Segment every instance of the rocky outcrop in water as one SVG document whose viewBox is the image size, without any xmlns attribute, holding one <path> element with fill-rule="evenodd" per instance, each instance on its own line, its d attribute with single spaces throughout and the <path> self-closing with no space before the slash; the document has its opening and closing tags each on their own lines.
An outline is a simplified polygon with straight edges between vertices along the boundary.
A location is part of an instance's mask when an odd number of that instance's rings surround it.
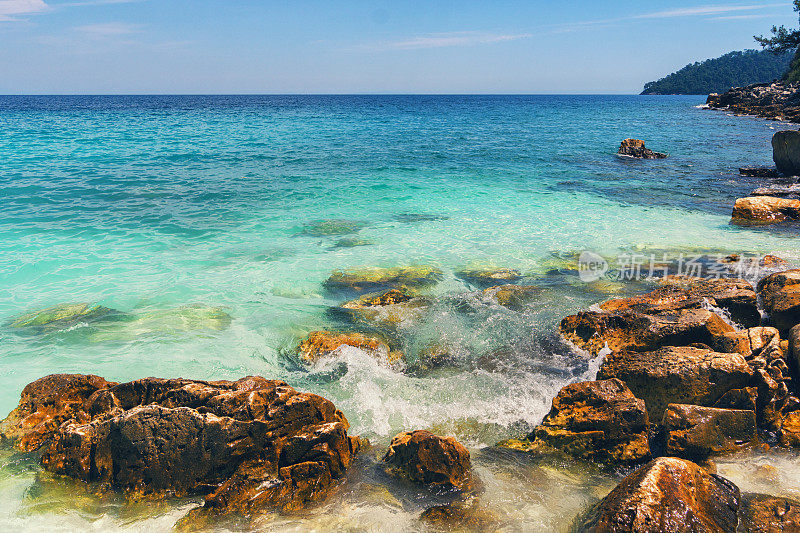
<svg viewBox="0 0 800 533">
<path fill-rule="evenodd" d="M 392 351 L 387 343 L 382 339 L 376 336 L 370 336 L 355 332 L 348 333 L 324 331 L 317 331 L 309 334 L 299 345 L 297 349 L 297 355 L 307 363 L 313 363 L 323 358 L 334 356 L 345 346 L 356 348 L 363 351 L 380 362 L 389 365 L 402 361 L 403 356 L 401 352 Z"/>
<path fill-rule="evenodd" d="M 601 381 L 584 382 L 568 385 L 561 390 L 553 401 L 552 408 L 541 424 L 524 440 L 514 440 L 503 442 L 501 446 L 528 452 L 545 451 L 550 448 L 590 461 L 617 464 L 638 463 L 651 458 L 648 438 L 649 424 L 648 414 L 643 401 L 635 397 L 625 384 L 616 379 Z"/>
<path fill-rule="evenodd" d="M 739 115 L 751 115 L 765 118 L 795 122 L 800 122 L 800 96 L 798 92 L 800 84 L 787 84 L 780 82 L 773 82 L 734 88 L 723 94 L 710 94 L 707 100 L 707 106 L 711 109 L 724 109 Z"/>
<path fill-rule="evenodd" d="M 473 285 L 481 287 L 488 287 L 498 285 L 504 283 L 514 283 L 523 277 L 518 270 L 504 267 L 484 267 L 482 268 L 467 268 L 460 270 L 455 273 L 457 277 Z"/>
<path fill-rule="evenodd" d="M 776 168 L 766 167 L 740 167 L 739 170 L 740 175 L 747 177 L 768 178 L 780 178 L 783 174 L 779 172 Z"/>
<path fill-rule="evenodd" d="M 342 271 L 338 269 L 332 273 L 325 283 L 325 287 L 333 291 L 349 290 L 360 293 L 364 292 L 385 290 L 393 288 L 421 288 L 433 286 L 443 278 L 442 271 L 435 267 L 427 266 L 409 266 L 388 268 L 372 267 Z"/>
<path fill-rule="evenodd" d="M 767 196 L 751 196 L 736 200 L 731 217 L 731 223 L 736 225 L 747 226 L 770 225 L 800 219 L 800 200 Z"/>
<path fill-rule="evenodd" d="M 770 316 L 772 321 L 778 329 L 785 332 L 800 322 L 800 268 L 772 274 L 759 281 L 757 288 L 765 309 Z"/>
<path fill-rule="evenodd" d="M 472 483 L 471 463 L 469 451 L 452 437 L 441 437 L 424 430 L 418 430 L 400 433 L 392 439 L 389 449 L 383 459 L 383 463 L 388 473 L 421 484 L 438 487 L 448 490 L 468 490 Z"/>
<path fill-rule="evenodd" d="M 618 155 L 642 159 L 662 159 L 667 157 L 667 154 L 656 152 L 645 147 L 644 141 L 636 139 L 629 139 L 622 140 L 622 142 L 618 151 Z"/>
<path fill-rule="evenodd" d="M 760 494 L 744 494 L 741 499 L 740 514 L 740 525 L 739 532 L 744 533 L 795 533 L 800 531 L 800 502 L 790 499 Z"/>
<path fill-rule="evenodd" d="M 112 309 L 102 306 L 83 303 L 65 303 L 28 313 L 10 320 L 5 325 L 17 333 L 37 335 L 68 328 L 81 323 L 91 323 L 120 313 Z"/>
<path fill-rule="evenodd" d="M 723 478 L 710 474 L 694 463 L 679 458 L 659 458 L 642 467 L 624 479 L 615 489 L 578 521 L 574 529 L 579 532 L 594 533 L 649 533 L 662 532 L 681 533 L 719 532 L 735 533 L 738 522 L 737 512 L 740 504 L 740 491 L 734 484 Z"/>
<path fill-rule="evenodd" d="M 788 176 L 796 176 L 800 175 L 800 131 L 787 130 L 776 132 L 772 139 L 773 157 L 778 172 Z"/>
<path fill-rule="evenodd" d="M 250 376 L 234 382 L 147 378 L 117 385 L 96 376 L 57 375 L 43 378 L 25 388 L 18 408 L 0 425 L 4 440 L 23 450 L 43 449 L 42 464 L 47 471 L 91 482 L 99 482 L 129 493 L 163 495 L 206 495 L 205 505 L 196 515 L 234 511 L 248 513 L 270 508 L 297 509 L 325 498 L 342 478 L 360 444 L 357 438 L 347 436 L 348 422 L 330 401 L 316 395 L 298 392 L 283 382 Z"/>
</svg>

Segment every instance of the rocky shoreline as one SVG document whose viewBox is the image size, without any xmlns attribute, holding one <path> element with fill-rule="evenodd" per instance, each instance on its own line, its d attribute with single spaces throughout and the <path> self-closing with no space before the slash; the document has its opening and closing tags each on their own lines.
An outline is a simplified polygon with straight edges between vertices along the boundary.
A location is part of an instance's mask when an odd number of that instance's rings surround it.
<svg viewBox="0 0 800 533">
<path fill-rule="evenodd" d="M 770 83 L 756 84 L 745 87 L 732 88 L 728 92 L 720 94 L 713 93 L 707 97 L 707 108 L 728 111 L 737 115 L 748 116 L 755 116 L 773 120 L 800 123 L 800 83 L 789 84 L 777 81 Z"/>
<path fill-rule="evenodd" d="M 784 270 L 786 262 L 769 255 L 759 262 L 771 271 L 755 285 L 736 277 L 732 265 L 720 279 L 667 275 L 648 294 L 608 300 L 560 321 L 559 336 L 590 356 L 603 358 L 595 380 L 568 384 L 557 394 L 545 419 L 527 435 L 499 443 L 497 448 L 532 457 L 562 456 L 571 460 L 631 472 L 611 493 L 574 519 L 574 531 L 798 531 L 800 503 L 778 496 L 745 493 L 715 473 L 714 458 L 748 449 L 800 446 L 800 296 L 800 270 Z M 20 452 L 37 454 L 43 470 L 137 498 L 203 497 L 203 504 L 189 512 L 177 525 L 186 530 L 206 528 L 220 517 L 299 511 L 320 503 L 347 485 L 359 451 L 371 447 L 366 441 L 348 434 L 349 423 L 333 403 L 317 395 L 300 392 L 281 381 L 251 376 L 233 382 L 148 378 L 118 384 L 97 376 L 56 374 L 25 386 L 18 406 L 0 425 L 0 442 Z M 447 351 L 432 347 L 423 362 L 413 362 L 397 350 L 394 336 L 403 321 L 418 320 L 433 303 L 421 290 L 439 282 L 443 272 L 429 266 L 332 272 L 327 284 L 330 291 L 361 294 L 335 310 L 356 325 L 371 325 L 372 335 L 357 331 L 313 332 L 297 346 L 296 356 L 306 364 L 340 356 L 345 348 L 362 350 L 390 368 L 415 374 L 449 363 Z M 386 475 L 448 495 L 450 502 L 429 507 L 419 518 L 435 527 L 484 529 L 498 522 L 480 503 L 481 481 L 472 468 L 469 450 L 454 439 L 411 428 L 393 438 L 379 463 Z M 517 285 L 522 273 L 508 268 L 466 270 L 458 274 L 480 287 L 485 297 L 510 308 L 521 306 L 539 292 L 535 286 Z"/>
</svg>

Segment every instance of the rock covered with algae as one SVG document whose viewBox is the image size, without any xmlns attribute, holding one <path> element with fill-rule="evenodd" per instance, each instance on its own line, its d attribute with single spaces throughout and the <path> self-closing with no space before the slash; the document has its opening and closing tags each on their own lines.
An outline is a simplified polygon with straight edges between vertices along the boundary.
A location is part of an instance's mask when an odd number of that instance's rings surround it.
<svg viewBox="0 0 800 533">
<path fill-rule="evenodd" d="M 64 303 L 25 314 L 12 319 L 6 323 L 7 327 L 20 333 L 35 334 L 41 334 L 69 328 L 82 323 L 90 323 L 119 313 L 111 309 L 103 306 L 84 303 Z"/>
</svg>

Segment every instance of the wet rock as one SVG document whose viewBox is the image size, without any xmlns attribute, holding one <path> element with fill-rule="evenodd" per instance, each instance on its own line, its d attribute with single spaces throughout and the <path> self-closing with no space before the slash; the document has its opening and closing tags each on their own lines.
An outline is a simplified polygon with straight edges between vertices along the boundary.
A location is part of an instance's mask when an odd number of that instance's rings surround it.
<svg viewBox="0 0 800 533">
<path fill-rule="evenodd" d="M 780 423 L 780 429 L 779 434 L 780 442 L 783 446 L 794 447 L 800 447 L 800 410 L 791 412 L 782 419 Z"/>
<path fill-rule="evenodd" d="M 666 158 L 668 154 L 658 153 L 646 148 L 644 141 L 636 139 L 626 139 L 622 141 L 617 154 L 631 157 L 645 159 L 659 159 Z"/>
<path fill-rule="evenodd" d="M 679 404 L 669 404 L 664 414 L 662 424 L 666 438 L 666 454 L 689 458 L 700 458 L 734 452 L 757 443 L 755 411 L 725 409 Z"/>
<path fill-rule="evenodd" d="M 389 449 L 383 459 L 384 466 L 390 474 L 427 485 L 441 487 L 448 490 L 468 490 L 472 482 L 470 456 L 469 451 L 452 437 L 441 437 L 424 430 L 418 430 L 400 433 L 392 439 Z"/>
<path fill-rule="evenodd" d="M 309 334 L 300 344 L 297 349 L 297 355 L 307 363 L 313 363 L 336 354 L 344 345 L 360 349 L 382 363 L 389 365 L 402 361 L 402 354 L 398 352 L 393 352 L 384 340 L 374 336 L 368 336 L 361 333 L 353 332 L 348 333 L 325 331 L 316 331 Z"/>
<path fill-rule="evenodd" d="M 757 288 L 765 309 L 778 329 L 785 332 L 800 322 L 800 269 L 795 269 L 769 275 L 759 282 Z"/>
<path fill-rule="evenodd" d="M 65 303 L 29 313 L 12 319 L 6 323 L 6 326 L 19 333 L 30 334 L 41 334 L 69 328 L 81 323 L 89 323 L 118 314 L 118 312 L 106 307 L 84 303 Z"/>
<path fill-rule="evenodd" d="M 675 533 L 724 532 L 735 533 L 737 526 L 737 514 L 740 496 L 739 489 L 731 482 L 718 476 L 710 474 L 694 463 L 679 458 L 658 458 L 629 475 L 607 496 L 578 521 L 574 529 L 581 532 L 599 532 L 618 533 L 627 532 L 644 533 L 667 532 Z"/>
<path fill-rule="evenodd" d="M 740 167 L 739 170 L 740 175 L 747 177 L 770 178 L 778 178 L 783 175 L 775 168 L 769 167 Z"/>
<path fill-rule="evenodd" d="M 545 445 L 586 460 L 620 464 L 641 462 L 651 457 L 648 438 L 649 423 L 648 414 L 643 401 L 635 397 L 624 383 L 616 379 L 601 381 L 594 381 L 572 384 L 562 388 L 554 400 L 551 411 L 526 439 L 530 444 L 527 451 L 533 451 Z M 511 448 L 522 449 L 519 445 Z"/>
<path fill-rule="evenodd" d="M 776 132 L 772 139 L 773 155 L 773 159 L 776 165 L 777 170 L 783 174 L 791 176 L 795 176 L 800 175 L 800 131 L 787 130 Z"/>
<path fill-rule="evenodd" d="M 757 387 L 747 387 L 742 389 L 732 389 L 725 393 L 713 406 L 722 409 L 730 409 L 756 411 L 757 407 Z"/>
<path fill-rule="evenodd" d="M 790 346 L 788 362 L 790 363 L 790 367 L 796 376 L 800 376 L 800 324 L 791 328 L 788 334 L 789 340 L 789 348 Z"/>
<path fill-rule="evenodd" d="M 85 410 L 84 404 L 97 390 L 109 388 L 117 384 L 94 375 L 66 374 L 53 374 L 40 379 L 29 384 L 23 389 L 18 407 L 11 412 L 0 424 L 0 441 L 7 445 L 11 445 L 19 451 L 32 452 L 49 443 L 59 426 L 68 420 L 89 421 L 91 417 Z"/>
<path fill-rule="evenodd" d="M 606 347 L 615 352 L 624 350 L 643 351 L 651 351 L 663 346 L 678 346 L 698 343 L 713 346 L 717 339 L 726 333 L 735 331 L 733 327 L 713 312 L 703 309 L 681 309 L 651 315 L 628 310 L 611 313 L 607 312 L 584 312 L 564 318 L 560 325 L 561 334 L 568 340 L 580 348 L 596 355 Z"/>
<path fill-rule="evenodd" d="M 359 445 L 358 439 L 347 435 L 347 421 L 331 402 L 314 394 L 299 393 L 285 383 L 257 377 L 246 377 L 235 382 L 148 378 L 120 384 L 103 383 L 99 377 L 87 376 L 93 388 L 100 386 L 84 401 L 80 412 L 51 431 L 44 440 L 50 441 L 42 457 L 42 464 L 47 471 L 89 482 L 99 482 L 129 493 L 178 496 L 207 495 L 204 507 L 195 514 L 206 515 L 232 511 L 248 513 L 270 508 L 297 509 L 326 497 L 342 477 Z M 39 382 L 49 383 L 51 395 L 63 395 L 75 381 L 51 376 Z M 28 404 L 24 393 L 19 410 Z"/>
<path fill-rule="evenodd" d="M 331 310 L 334 315 L 346 317 L 354 322 L 370 326 L 389 332 L 394 332 L 399 328 L 417 321 L 423 317 L 431 304 L 429 299 L 416 296 L 407 289 L 391 289 L 386 291 L 369 294 L 342 304 L 338 307 Z"/>
<path fill-rule="evenodd" d="M 522 277 L 520 272 L 516 269 L 497 267 L 487 267 L 483 268 L 475 268 L 463 269 L 456 272 L 456 276 L 473 285 L 486 287 L 498 285 L 502 283 L 513 283 Z"/>
<path fill-rule="evenodd" d="M 761 355 L 765 350 L 779 349 L 781 339 L 777 329 L 770 327 L 754 327 L 744 330 L 740 330 L 732 332 L 728 332 L 717 338 L 715 349 L 722 352 L 734 352 L 739 353 L 744 356 L 748 360 Z"/>
<path fill-rule="evenodd" d="M 315 221 L 305 226 L 302 232 L 302 234 L 314 237 L 321 237 L 343 235 L 356 233 L 365 227 L 367 223 L 363 221 L 343 219 L 326 219 Z"/>
<path fill-rule="evenodd" d="M 484 297 L 489 299 L 506 308 L 517 311 L 522 310 L 526 304 L 532 301 L 542 293 L 541 289 L 535 286 L 509 285 L 501 285 L 488 288 L 483 291 Z"/>
<path fill-rule="evenodd" d="M 659 287 L 650 293 L 629 298 L 610 300 L 599 305 L 604 311 L 632 310 L 647 314 L 655 314 L 665 311 L 675 311 L 681 309 L 702 308 L 705 304 L 720 308 L 728 312 L 734 321 L 746 327 L 758 326 L 760 319 L 760 314 L 758 309 L 757 296 L 750 283 L 745 280 L 728 278 L 710 279 L 682 276 L 668 276 L 659 281 Z"/>
<path fill-rule="evenodd" d="M 768 225 L 800 219 L 800 200 L 762 196 L 752 196 L 736 199 L 732 214 L 731 223 L 744 226 L 753 225 Z"/>
<path fill-rule="evenodd" d="M 442 272 L 438 268 L 427 266 L 410 266 L 406 267 L 383 268 L 373 267 L 343 271 L 335 270 L 324 284 L 329 290 L 348 290 L 359 292 L 385 290 L 391 288 L 400 288 L 407 287 L 416 288 L 433 286 L 442 279 Z"/>
<path fill-rule="evenodd" d="M 436 528 L 450 531 L 454 530 L 481 531 L 486 531 L 490 528 L 497 525 L 497 517 L 491 512 L 481 507 L 479 500 L 473 497 L 468 502 L 455 502 L 445 505 L 432 507 L 424 511 L 420 516 L 420 520 Z"/>
<path fill-rule="evenodd" d="M 749 196 L 762 196 L 783 198 L 796 199 L 800 196 L 800 184 L 780 185 L 777 184 L 766 187 L 762 187 L 754 190 Z"/>
<path fill-rule="evenodd" d="M 787 266 L 788 262 L 781 258 L 774 255 L 768 254 L 763 257 L 759 262 L 759 266 L 770 269 L 774 269 L 783 268 Z M 800 192 L 800 189 L 797 190 Z"/>
<path fill-rule="evenodd" d="M 760 494 L 743 494 L 741 498 L 740 517 L 740 533 L 793 533 L 800 532 L 800 502 L 790 499 Z"/>
<path fill-rule="evenodd" d="M 649 352 L 615 352 L 608 355 L 599 370 L 597 379 L 617 378 L 624 382 L 636 397 L 644 400 L 651 420 L 661 420 L 668 404 L 677 403 L 705 406 L 712 406 L 730 390 L 746 388 L 752 384 L 754 372 L 740 354 L 715 352 L 709 349 L 684 346 L 679 348 L 670 346 Z"/>
</svg>

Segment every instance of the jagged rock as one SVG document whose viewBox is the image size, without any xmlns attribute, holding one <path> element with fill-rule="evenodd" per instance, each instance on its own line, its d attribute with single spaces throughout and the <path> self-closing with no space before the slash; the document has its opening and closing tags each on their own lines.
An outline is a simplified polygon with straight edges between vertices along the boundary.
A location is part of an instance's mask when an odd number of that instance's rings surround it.
<svg viewBox="0 0 800 533">
<path fill-rule="evenodd" d="M 644 141 L 636 139 L 626 139 L 622 141 L 617 154 L 631 157 L 645 159 L 662 159 L 667 157 L 667 154 L 656 152 L 646 148 Z"/>
<path fill-rule="evenodd" d="M 709 349 L 684 346 L 680 347 L 665 347 L 655 351 L 641 353 L 632 351 L 614 352 L 608 355 L 599 370 L 597 379 L 617 378 L 624 382 L 636 397 L 644 400 L 651 420 L 661 420 L 668 404 L 679 403 L 712 407 L 729 390 L 747 388 L 753 381 L 754 372 L 740 354 L 715 352 Z"/>
<path fill-rule="evenodd" d="M 791 412 L 782 419 L 780 423 L 780 430 L 779 435 L 781 444 L 785 446 L 800 447 L 800 410 Z"/>
<path fill-rule="evenodd" d="M 402 352 L 393 352 L 385 341 L 377 337 L 354 332 L 347 333 L 324 331 L 316 331 L 309 334 L 300 344 L 297 349 L 298 356 L 308 363 L 313 363 L 323 358 L 336 354 L 341 347 L 346 346 L 357 348 L 365 352 L 377 360 L 386 364 L 393 364 L 402 360 Z"/>
<path fill-rule="evenodd" d="M 800 502 L 790 499 L 760 494 L 743 494 L 741 498 L 740 517 L 740 533 L 795 533 L 800 532 Z"/>
<path fill-rule="evenodd" d="M 731 223 L 738 225 L 767 225 L 800 219 L 800 200 L 762 196 L 752 196 L 736 199 L 732 214 Z"/>
<path fill-rule="evenodd" d="M 741 389 L 732 389 L 725 393 L 713 406 L 714 408 L 756 411 L 757 407 L 757 387 L 748 387 Z"/>
<path fill-rule="evenodd" d="M 800 322 L 800 268 L 772 274 L 764 278 L 758 283 L 757 288 L 765 309 L 778 329 L 785 332 Z"/>
<path fill-rule="evenodd" d="M 780 185 L 777 184 L 766 187 L 762 187 L 754 190 L 750 195 L 752 197 L 759 196 L 776 197 L 781 198 L 796 199 L 800 198 L 800 184 Z"/>
<path fill-rule="evenodd" d="M 675 311 L 667 311 L 653 315 L 645 314 L 630 310 L 622 310 L 614 313 L 604 312 L 584 312 L 564 318 L 560 325 L 561 334 L 568 340 L 580 348 L 596 355 L 607 346 L 612 351 L 616 352 L 624 350 L 643 351 L 651 351 L 663 346 L 678 346 L 698 343 L 713 346 L 718 338 L 726 333 L 735 331 L 733 327 L 713 312 L 703 309 L 680 309 Z"/>
<path fill-rule="evenodd" d="M 772 140 L 773 154 L 773 159 L 776 165 L 777 170 L 783 174 L 791 176 L 800 175 L 800 131 L 787 130 L 775 133 Z"/>
<path fill-rule="evenodd" d="M 456 276 L 471 284 L 484 287 L 497 285 L 503 283 L 512 283 L 521 279 L 522 275 L 518 270 L 509 268 L 499 267 L 487 267 L 483 268 L 468 268 L 457 271 Z"/>
<path fill-rule="evenodd" d="M 759 266 L 766 268 L 773 269 L 782 268 L 787 266 L 788 262 L 781 258 L 774 255 L 768 254 L 763 257 L 759 262 Z M 800 192 L 800 188 L 798 188 L 798 192 Z"/>
<path fill-rule="evenodd" d="M 790 348 L 789 353 L 790 356 L 788 360 L 795 375 L 800 377 L 800 324 L 791 328 L 788 334 Z"/>
<path fill-rule="evenodd" d="M 427 266 L 409 266 L 389 268 L 369 267 L 345 271 L 337 270 L 332 273 L 325 283 L 326 287 L 331 290 L 348 290 L 360 292 L 384 290 L 392 288 L 414 287 L 427 287 L 437 284 L 442 278 L 442 272 L 438 268 Z"/>
<path fill-rule="evenodd" d="M 118 312 L 106 307 L 84 303 L 65 303 L 25 314 L 10 320 L 5 325 L 18 333 L 31 334 L 42 334 L 68 328 L 80 323 L 90 323 L 112 315 L 118 314 Z"/>
<path fill-rule="evenodd" d="M 389 449 L 382 460 L 388 473 L 422 484 L 441 487 L 448 490 L 468 490 L 472 483 L 471 465 L 469 451 L 452 437 L 441 437 L 424 430 L 418 430 L 400 433 L 392 439 Z"/>
<path fill-rule="evenodd" d="M 767 167 L 740 167 L 739 170 L 740 175 L 747 177 L 770 178 L 778 178 L 783 175 L 775 168 Z"/>
<path fill-rule="evenodd" d="M 32 403 L 30 391 L 47 388 L 51 397 L 68 397 L 77 383 L 88 383 L 75 398 L 85 398 L 89 388 L 95 389 L 73 416 L 44 436 L 41 426 L 24 426 L 30 433 L 15 435 L 21 441 L 33 442 L 29 435 L 37 435 L 40 442 L 47 442 L 41 463 L 47 471 L 87 481 L 107 483 L 114 488 L 138 494 L 207 495 L 205 506 L 195 514 L 206 515 L 232 511 L 248 513 L 268 508 L 297 509 L 324 498 L 342 477 L 360 443 L 356 437 L 347 437 L 347 421 L 331 402 L 316 395 L 298 392 L 283 382 L 248 376 L 235 382 L 148 378 L 120 384 L 107 383 L 95 376 L 71 377 L 49 376 L 30 385 L 17 411 L 46 412 L 47 404 L 36 408 L 36 402 L 43 403 L 43 396 Z M 16 411 L 2 424 L 13 424 L 20 414 Z"/>
<path fill-rule="evenodd" d="M 509 309 L 516 310 L 520 310 L 524 308 L 526 304 L 536 298 L 537 295 L 541 294 L 541 288 L 534 286 L 510 285 L 501 285 L 488 288 L 483 291 L 483 295 L 498 304 Z"/>
<path fill-rule="evenodd" d="M 335 315 L 344 316 L 355 322 L 389 332 L 394 332 L 399 328 L 417 321 L 423 317 L 431 304 L 429 299 L 416 296 L 404 289 L 390 289 L 383 292 L 368 294 L 357 299 L 346 302 L 331 310 Z"/>
<path fill-rule="evenodd" d="M 740 496 L 739 489 L 731 482 L 718 476 L 710 474 L 696 464 L 682 459 L 661 457 L 643 466 L 627 477 L 608 495 L 575 524 L 575 531 L 591 533 L 654 533 L 659 532 L 682 533 L 735 533 L 737 526 L 737 514 Z"/>
<path fill-rule="evenodd" d="M 757 442 L 755 411 L 725 409 L 679 404 L 669 404 L 664 414 L 662 424 L 666 438 L 666 454 L 689 458 L 704 458 L 708 456 L 734 452 Z"/>
<path fill-rule="evenodd" d="M 94 375 L 66 374 L 53 374 L 40 379 L 29 384 L 23 389 L 18 407 L 11 412 L 0 424 L 0 441 L 20 451 L 29 452 L 35 451 L 48 444 L 61 424 L 69 420 L 88 422 L 92 416 L 85 411 L 84 404 L 97 390 L 109 388 L 117 384 Z"/>
<path fill-rule="evenodd" d="M 527 437 L 527 441 L 511 442 L 508 447 L 528 451 L 534 451 L 543 447 L 551 447 L 572 455 L 591 461 L 618 463 L 637 463 L 650 458 L 650 451 L 648 437 L 649 423 L 648 414 L 643 401 L 635 397 L 624 383 L 616 379 L 575 383 L 562 388 L 553 401 L 552 408 L 541 424 Z"/>
<path fill-rule="evenodd" d="M 740 330 L 732 332 L 728 332 L 717 338 L 715 349 L 722 352 L 734 352 L 739 353 L 748 359 L 761 355 L 765 350 L 780 349 L 780 336 L 777 329 L 770 327 L 755 327 L 744 330 Z"/>
<path fill-rule="evenodd" d="M 760 319 L 760 314 L 758 309 L 757 296 L 750 283 L 745 280 L 726 278 L 710 279 L 682 276 L 668 276 L 659 281 L 659 287 L 650 293 L 629 298 L 615 299 L 604 302 L 599 306 L 606 311 L 632 310 L 647 314 L 655 314 L 665 311 L 675 311 L 680 309 L 699 308 L 709 304 L 728 311 L 734 321 L 746 327 L 758 326 Z"/>
</svg>

